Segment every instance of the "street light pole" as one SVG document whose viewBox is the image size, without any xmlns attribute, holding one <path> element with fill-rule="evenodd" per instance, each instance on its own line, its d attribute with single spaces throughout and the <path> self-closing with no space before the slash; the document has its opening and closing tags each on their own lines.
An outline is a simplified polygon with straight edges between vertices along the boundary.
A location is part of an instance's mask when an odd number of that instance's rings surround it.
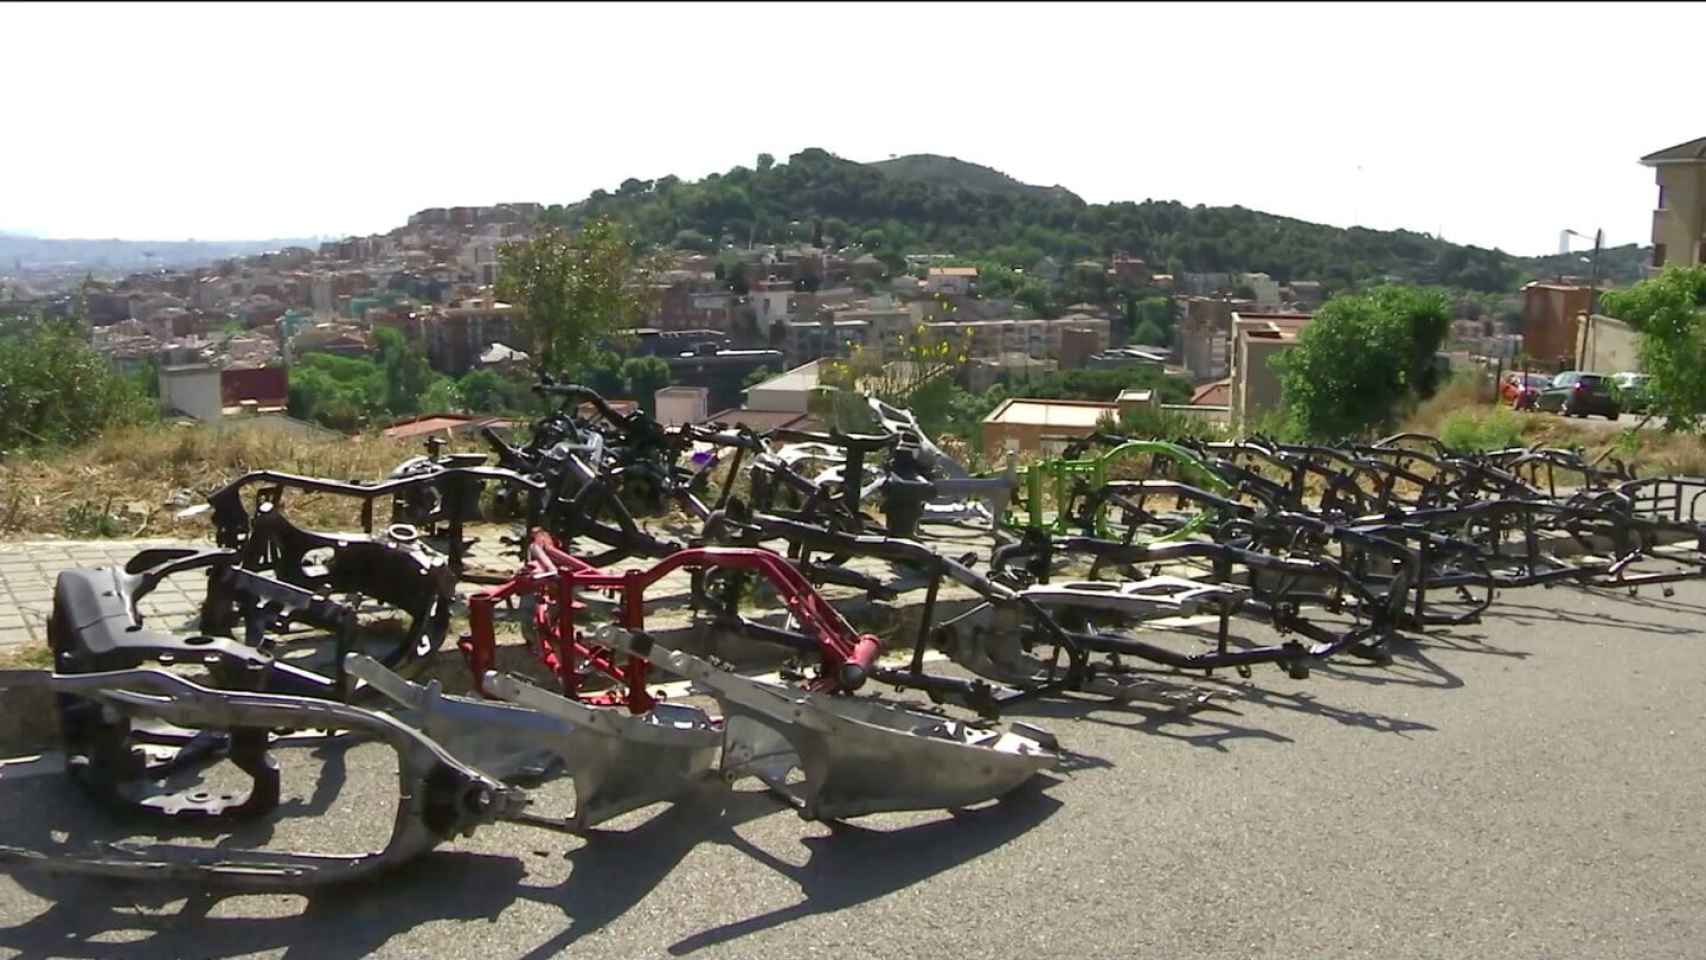
<svg viewBox="0 0 1706 960">
<path fill-rule="evenodd" d="M 1590 267 L 1589 306 L 1589 317 L 1597 313 L 1597 281 L 1599 269 L 1599 259 L 1603 244 L 1603 229 L 1596 229 L 1594 240 L 1594 250 Z"/>
<path fill-rule="evenodd" d="M 1603 228 L 1597 229 L 1594 236 L 1594 249 L 1590 264 L 1589 303 L 1587 314 L 1591 324 L 1591 317 L 1597 313 L 1597 285 L 1599 269 L 1599 260 L 1603 245 Z M 1586 235 L 1574 230 L 1567 229 L 1564 234 L 1586 239 Z M 1576 362 L 1580 364 L 1581 358 L 1577 357 Z"/>
</svg>

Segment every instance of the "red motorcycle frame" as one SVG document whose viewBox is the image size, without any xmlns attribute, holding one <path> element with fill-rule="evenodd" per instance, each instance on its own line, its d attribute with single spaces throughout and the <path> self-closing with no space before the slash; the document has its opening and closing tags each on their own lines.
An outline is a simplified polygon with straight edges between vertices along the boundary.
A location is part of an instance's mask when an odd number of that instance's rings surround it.
<svg viewBox="0 0 1706 960">
<path fill-rule="evenodd" d="M 611 649 L 584 643 L 576 631 L 576 616 L 586 605 L 574 599 L 577 590 L 608 590 L 620 595 L 619 621 L 623 628 L 636 633 L 644 631 L 644 596 L 646 589 L 674 570 L 718 568 L 754 572 L 768 579 L 805 634 L 817 637 L 814 649 L 820 658 L 821 674 L 807 685 L 816 692 L 850 692 L 862 686 L 882 648 L 878 637 L 858 633 L 789 561 L 768 550 L 749 548 L 690 548 L 673 553 L 646 570 L 609 572 L 586 563 L 560 548 L 549 532 L 534 530 L 523 570 L 508 581 L 469 596 L 470 632 L 458 644 L 483 696 L 483 678 L 495 665 L 494 607 L 512 597 L 532 595 L 542 600 L 532 610 L 536 641 L 535 655 L 557 677 L 564 695 L 594 705 L 625 706 L 635 715 L 651 709 L 654 699 L 645 688 L 649 665 L 642 655 L 630 655 L 620 661 Z M 618 682 L 627 692 L 582 693 L 583 678 L 594 670 Z"/>
</svg>

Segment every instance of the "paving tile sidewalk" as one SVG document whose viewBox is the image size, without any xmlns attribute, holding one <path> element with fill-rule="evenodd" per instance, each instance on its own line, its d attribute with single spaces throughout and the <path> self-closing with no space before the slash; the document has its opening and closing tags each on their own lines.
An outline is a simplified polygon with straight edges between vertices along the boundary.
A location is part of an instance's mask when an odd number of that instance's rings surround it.
<svg viewBox="0 0 1706 960">
<path fill-rule="evenodd" d="M 46 643 L 46 625 L 51 613 L 53 587 L 60 571 L 70 567 L 122 565 L 139 551 L 150 547 L 206 546 L 181 540 L 105 540 L 93 541 L 49 540 L 0 543 L 0 657 Z M 138 605 L 144 615 L 158 618 L 166 625 L 175 626 L 194 616 L 205 594 L 197 577 L 171 577 Z"/>
</svg>

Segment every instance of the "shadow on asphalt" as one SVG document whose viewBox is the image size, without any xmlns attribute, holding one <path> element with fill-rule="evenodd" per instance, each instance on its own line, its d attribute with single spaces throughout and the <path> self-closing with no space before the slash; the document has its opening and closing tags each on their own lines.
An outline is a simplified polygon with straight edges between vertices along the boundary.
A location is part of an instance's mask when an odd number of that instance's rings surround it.
<svg viewBox="0 0 1706 960">
<path fill-rule="evenodd" d="M 811 855 L 803 866 L 794 866 L 753 845 L 734 831 L 741 824 L 790 810 L 764 791 L 723 789 L 712 783 L 629 831 L 596 831 L 566 855 L 572 873 L 562 883 L 546 888 L 527 885 L 526 846 L 510 857 L 445 850 L 431 852 L 377 879 L 296 894 L 223 892 L 175 884 L 152 884 L 21 872 L 13 876 L 19 886 L 52 904 L 25 922 L 0 929 L 0 947 L 23 957 L 106 958 L 128 949 L 161 956 L 225 957 L 284 948 L 285 956 L 328 960 L 368 956 L 401 932 L 438 920 L 495 922 L 516 901 L 531 901 L 561 910 L 567 925 L 524 956 L 551 957 L 622 917 L 667 877 L 689 853 L 702 844 L 725 844 L 798 884 L 804 899 L 789 907 L 702 931 L 668 948 L 678 954 L 743 937 L 806 916 L 845 909 L 901 890 L 984 855 L 1045 821 L 1063 805 L 1045 793 L 1058 779 L 1040 776 L 1001 800 L 899 829 L 872 829 L 848 823 L 832 823 L 830 835 L 801 838 Z M 19 792 L 29 792 L 30 834 L 39 839 L 77 835 L 97 811 L 70 784 L 57 778 L 6 791 L 11 809 L 21 809 Z M 301 908 L 276 917 L 230 916 L 224 900 L 302 900 Z M 16 820 L 4 840 L 18 843 Z"/>
<path fill-rule="evenodd" d="M 1631 632 L 1672 636 L 1692 635 L 1699 632 L 1696 627 L 1646 620 L 1632 619 L 1620 612 L 1606 612 L 1584 613 L 1560 609 L 1556 607 L 1517 603 L 1501 599 L 1486 618 L 1507 622 L 1520 626 L 1533 626 L 1547 622 L 1581 626 L 1608 628 Z M 1655 609 L 1663 609 L 1653 602 L 1625 596 L 1613 596 L 1600 591 L 1594 595 L 1600 598 L 1636 607 L 1645 606 Z M 1680 612 L 1706 612 L 1687 604 Z"/>
<path fill-rule="evenodd" d="M 797 868 L 731 834 L 728 843 L 799 885 L 804 898 L 795 905 L 703 931 L 669 946 L 671 955 L 680 955 L 763 931 L 799 918 L 842 910 L 897 892 L 996 849 L 1043 822 L 1063 805 L 1044 792 L 1056 780 L 1036 778 L 997 802 L 969 810 L 950 811 L 949 818 L 897 830 L 879 831 L 845 823 L 833 825 L 831 835 L 802 838 L 810 853 L 807 863 Z M 533 958 L 551 954 L 535 950 Z"/>
<path fill-rule="evenodd" d="M 1026 702 L 1007 709 L 1007 713 L 1045 719 L 1068 719 L 1107 725 L 1227 753 L 1230 743 L 1243 739 L 1292 744 L 1293 739 L 1255 724 L 1238 723 L 1227 717 L 1247 718 L 1246 707 L 1301 713 L 1372 732 L 1403 733 L 1435 730 L 1431 725 L 1378 713 L 1342 708 L 1323 701 L 1313 692 L 1281 692 L 1252 683 L 1233 683 L 1209 678 L 1198 688 L 1226 696 L 1209 708 L 1190 712 L 1138 703 L 1124 704 L 1088 695 Z M 1462 685 L 1460 680 L 1428 661 L 1432 669 L 1451 682 L 1425 685 L 1447 690 Z"/>
</svg>

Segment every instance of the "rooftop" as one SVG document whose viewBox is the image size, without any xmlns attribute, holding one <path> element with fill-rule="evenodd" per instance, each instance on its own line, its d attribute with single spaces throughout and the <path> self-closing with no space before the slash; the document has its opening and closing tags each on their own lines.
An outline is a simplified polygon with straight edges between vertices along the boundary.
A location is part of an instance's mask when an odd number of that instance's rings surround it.
<svg viewBox="0 0 1706 960">
<path fill-rule="evenodd" d="M 1230 379 L 1222 379 L 1200 385 L 1194 391 L 1190 401 L 1191 405 L 1223 406 L 1229 404 L 1230 394 Z"/>
<path fill-rule="evenodd" d="M 721 411 L 710 416 L 705 422 L 716 422 L 731 426 L 742 426 L 761 432 L 779 428 L 812 429 L 819 425 L 810 413 L 791 411 L 772 411 L 737 408 Z"/>
<path fill-rule="evenodd" d="M 808 391 L 819 385 L 819 360 L 814 360 L 749 387 L 748 391 L 787 391 L 791 392 Z"/>
<path fill-rule="evenodd" d="M 1688 163 L 1706 163 L 1706 137 L 1702 137 L 1643 156 L 1640 161 L 1644 165 L 1653 166 L 1665 164 Z"/>
<path fill-rule="evenodd" d="M 1102 417 L 1112 414 L 1118 416 L 1116 403 L 1087 401 L 1012 398 L 1005 401 L 984 419 L 983 423 L 993 423 L 1051 427 L 1093 428 Z"/>
<path fill-rule="evenodd" d="M 686 386 L 676 385 L 658 389 L 654 395 L 660 397 L 691 396 L 698 396 L 708 394 L 708 388 L 700 386 Z"/>
<path fill-rule="evenodd" d="M 431 413 L 408 418 L 395 422 L 384 429 L 381 434 L 388 439 L 406 439 L 435 433 L 489 426 L 495 429 L 503 429 L 513 426 L 512 422 L 501 418 L 473 414 L 451 413 Z"/>
<path fill-rule="evenodd" d="M 958 277 L 975 279 L 978 275 L 977 267 L 931 267 L 928 272 L 931 277 Z"/>
<path fill-rule="evenodd" d="M 1312 318 L 1311 314 L 1287 313 L 1249 313 L 1234 311 L 1232 316 L 1235 332 L 1254 337 L 1287 340 L 1295 339 Z"/>
</svg>

